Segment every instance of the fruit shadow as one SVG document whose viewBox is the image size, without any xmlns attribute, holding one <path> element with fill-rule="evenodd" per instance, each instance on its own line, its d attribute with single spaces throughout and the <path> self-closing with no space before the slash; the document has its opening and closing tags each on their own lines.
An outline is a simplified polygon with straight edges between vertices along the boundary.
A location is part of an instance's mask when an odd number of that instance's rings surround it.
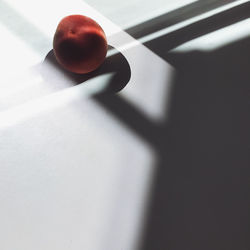
<svg viewBox="0 0 250 250">
<path fill-rule="evenodd" d="M 40 72 L 45 82 L 50 84 L 51 89 L 60 89 L 84 83 L 85 85 L 90 80 L 96 77 L 104 75 L 112 72 L 112 77 L 108 81 L 104 88 L 97 94 L 113 94 L 122 90 L 128 83 L 130 79 L 131 75 L 131 70 L 128 62 L 126 58 L 117 50 L 111 46 L 108 47 L 108 52 L 112 50 L 113 55 L 107 56 L 102 65 L 94 71 L 86 74 L 78 74 L 70 72 L 61 67 L 56 60 L 55 56 L 52 50 L 47 54 L 40 68 Z M 91 82 L 88 83 L 91 84 Z"/>
</svg>

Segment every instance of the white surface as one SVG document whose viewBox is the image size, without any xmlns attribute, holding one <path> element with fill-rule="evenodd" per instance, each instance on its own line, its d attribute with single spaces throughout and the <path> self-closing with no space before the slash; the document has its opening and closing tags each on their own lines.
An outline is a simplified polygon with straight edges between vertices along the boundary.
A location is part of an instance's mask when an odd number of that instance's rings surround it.
<svg viewBox="0 0 250 250">
<path fill-rule="evenodd" d="M 163 118 L 164 94 L 169 88 L 168 83 L 172 70 L 169 65 L 83 2 L 78 0 L 66 1 L 10 1 L 0 1 L 0 26 L 3 44 L 0 61 L 2 72 L 0 87 L 1 97 L 0 128 L 1 137 L 0 146 L 0 249 L 51 250 L 81 249 L 94 250 L 135 250 L 140 231 L 146 199 L 153 174 L 154 153 L 152 148 L 124 124 L 119 121 L 116 116 L 94 101 L 90 96 L 100 90 L 107 80 L 107 76 L 89 81 L 76 86 L 62 86 L 61 91 L 55 91 L 53 87 L 45 83 L 39 74 L 33 69 L 43 61 L 46 55 L 51 49 L 51 43 L 56 26 L 61 18 L 71 13 L 83 13 L 97 20 L 103 27 L 108 37 L 109 43 L 117 49 L 126 42 L 137 45 L 121 51 L 130 64 L 132 75 L 129 83 L 119 96 L 126 99 L 146 116 L 153 120 Z M 96 88 L 88 87 L 93 82 L 101 84 Z"/>
</svg>

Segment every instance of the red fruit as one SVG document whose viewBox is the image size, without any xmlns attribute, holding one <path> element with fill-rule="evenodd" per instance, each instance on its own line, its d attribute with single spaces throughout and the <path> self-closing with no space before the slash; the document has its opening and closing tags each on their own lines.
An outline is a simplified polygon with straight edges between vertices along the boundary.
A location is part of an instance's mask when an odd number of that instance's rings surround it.
<svg viewBox="0 0 250 250">
<path fill-rule="evenodd" d="M 72 72 L 81 74 L 86 73 L 93 71 L 99 67 L 105 59 L 107 52 L 108 45 L 107 44 L 107 40 L 104 32 L 100 25 L 90 18 L 85 16 L 79 15 L 71 15 L 62 19 L 58 25 L 54 37 L 53 44 L 53 48 L 55 56 L 58 62 L 66 69 Z"/>
</svg>

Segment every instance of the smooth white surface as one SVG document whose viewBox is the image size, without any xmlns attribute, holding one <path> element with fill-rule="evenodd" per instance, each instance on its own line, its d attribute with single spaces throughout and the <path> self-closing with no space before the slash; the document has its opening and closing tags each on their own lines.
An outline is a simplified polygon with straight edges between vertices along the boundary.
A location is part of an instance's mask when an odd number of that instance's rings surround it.
<svg viewBox="0 0 250 250">
<path fill-rule="evenodd" d="M 5 46 L 1 48 L 4 55 L 0 60 L 3 71 L 0 86 L 1 97 L 0 130 L 0 249 L 51 250 L 81 249 L 94 250 L 135 250 L 143 219 L 143 215 L 150 186 L 155 158 L 153 148 L 113 114 L 93 100 L 91 96 L 99 91 L 109 78 L 108 74 L 73 87 L 66 84 L 57 91 L 43 80 L 36 69 L 51 49 L 51 43 L 56 26 L 60 19 L 69 14 L 82 12 L 98 21 L 104 29 L 108 37 L 109 44 L 118 49 L 125 42 L 137 44 L 129 49 L 121 50 L 131 67 L 131 80 L 119 96 L 127 100 L 152 121 L 163 118 L 165 113 L 164 106 L 165 92 L 169 89 L 168 80 L 171 76 L 172 68 L 166 63 L 86 4 L 79 0 L 65 1 L 11 1 L 0 1 L 0 29 L 4 34 L 3 39 Z M 3 48 L 12 48 L 9 52 Z M 56 70 L 51 66 L 51 71 Z"/>
</svg>

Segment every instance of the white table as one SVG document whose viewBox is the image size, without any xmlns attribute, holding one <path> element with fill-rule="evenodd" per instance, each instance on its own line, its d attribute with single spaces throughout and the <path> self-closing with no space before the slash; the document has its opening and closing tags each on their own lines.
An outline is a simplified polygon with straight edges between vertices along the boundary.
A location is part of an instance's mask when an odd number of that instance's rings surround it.
<svg viewBox="0 0 250 250">
<path fill-rule="evenodd" d="M 157 151 L 146 135 L 155 133 L 154 126 L 167 120 L 172 78 L 174 70 L 169 64 L 84 2 L 79 0 L 63 1 L 56 0 L 52 1 L 7 0 L 0 2 L 0 26 L 1 34 L 0 61 L 1 71 L 0 96 L 0 249 L 7 250 L 74 250 L 135 250 L 140 240 L 157 161 Z M 92 17 L 102 26 L 108 37 L 108 42 L 114 49 L 109 51 L 107 71 L 78 84 L 59 71 L 47 57 L 52 48 L 52 41 L 55 29 L 61 18 L 70 14 L 82 14 Z M 235 26 L 235 36 L 228 35 L 232 31 L 223 30 L 224 33 L 214 33 L 188 43 L 176 49 L 177 52 L 199 49 L 207 50 L 220 45 L 226 36 L 236 40 L 239 34 L 245 35 L 245 29 L 249 24 Z M 123 74 L 124 78 L 118 77 L 119 81 L 125 79 L 125 87 L 118 93 L 101 94 L 113 78 Z M 169 28 L 166 32 L 186 26 L 188 22 Z M 117 67 L 116 62 L 121 63 L 121 67 Z"/>
</svg>

